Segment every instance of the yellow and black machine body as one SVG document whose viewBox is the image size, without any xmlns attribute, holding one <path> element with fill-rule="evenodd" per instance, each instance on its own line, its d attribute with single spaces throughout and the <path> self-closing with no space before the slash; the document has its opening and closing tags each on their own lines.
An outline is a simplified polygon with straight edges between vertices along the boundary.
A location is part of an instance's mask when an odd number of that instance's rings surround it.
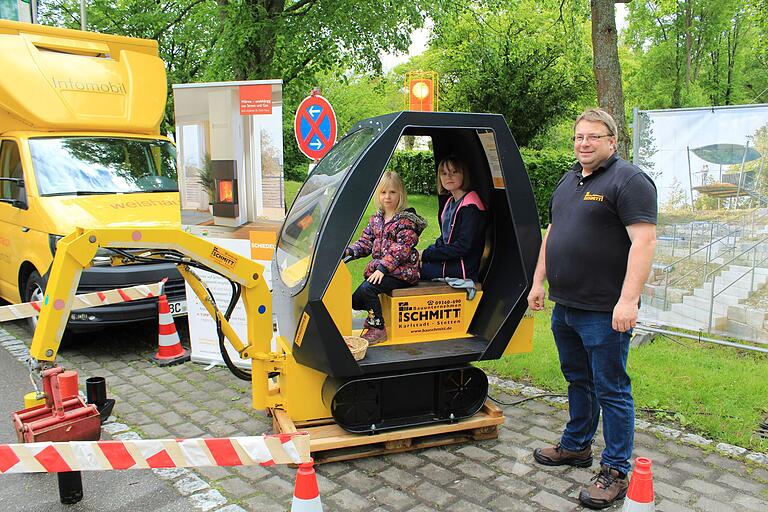
<svg viewBox="0 0 768 512">
<path fill-rule="evenodd" d="M 530 351 L 532 318 L 521 328 L 541 240 L 540 227 L 532 188 L 517 146 L 503 116 L 486 114 L 401 112 L 361 121 L 316 165 L 296 197 L 284 223 L 273 262 L 273 302 L 280 334 L 291 341 L 290 351 L 297 364 L 316 371 L 316 380 L 306 375 L 300 391 L 303 404 L 291 401 L 285 405 L 290 417 L 304 419 L 301 409 L 318 404 L 349 432 L 373 432 L 465 418 L 477 413 L 487 397 L 487 376 L 471 362 L 498 358 L 506 352 Z M 467 162 L 473 186 L 487 208 L 490 216 L 477 293 L 471 301 L 463 290 L 427 282 L 381 296 L 388 333 L 387 341 L 368 348 L 365 358 L 356 362 L 345 344 L 344 337 L 353 334 L 351 311 L 351 277 L 342 259 L 346 246 L 358 236 L 358 225 L 402 136 L 426 136 L 431 138 L 435 164 L 451 154 Z"/>
<path fill-rule="evenodd" d="M 534 195 L 518 149 L 502 115 L 403 112 L 361 121 L 311 170 L 283 223 L 273 262 L 271 295 L 259 264 L 183 231 L 170 228 L 79 229 L 59 241 L 32 346 L 32 367 L 41 371 L 53 365 L 80 276 L 100 248 L 113 250 L 115 262 L 133 259 L 173 262 L 216 322 L 222 342 L 226 338 L 243 358 L 252 359 L 251 374 L 234 374 L 251 380 L 253 409 L 278 411 L 296 423 L 332 419 L 352 433 L 372 433 L 407 427 L 460 420 L 474 415 L 484 404 L 489 386 L 484 372 L 471 363 L 531 349 L 532 318 L 523 318 L 541 239 Z M 352 278 L 342 255 L 354 237 L 379 180 L 403 135 L 431 136 L 435 162 L 450 154 L 467 161 L 474 186 L 490 213 L 476 295 L 470 300 L 464 290 L 427 282 L 381 297 L 387 320 L 388 340 L 369 348 L 363 360 L 355 360 L 343 337 L 353 335 Z M 241 341 L 196 274 L 195 268 L 216 272 L 234 284 L 228 314 L 241 296 L 246 310 L 247 339 Z M 273 313 L 277 320 L 278 336 L 273 335 Z"/>
</svg>

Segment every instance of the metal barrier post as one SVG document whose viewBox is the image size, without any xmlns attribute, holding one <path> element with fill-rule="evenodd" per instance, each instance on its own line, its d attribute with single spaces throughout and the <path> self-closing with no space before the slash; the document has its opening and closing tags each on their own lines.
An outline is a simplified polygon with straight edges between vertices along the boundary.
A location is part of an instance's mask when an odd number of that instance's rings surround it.
<svg viewBox="0 0 768 512">
<path fill-rule="evenodd" d="M 75 504 L 81 501 L 83 497 L 83 491 L 82 480 L 80 471 L 72 471 L 70 472 L 61 472 L 57 473 L 57 477 L 60 500 L 61 503 L 67 505 Z"/>
<path fill-rule="evenodd" d="M 672 244 L 672 257 L 673 259 L 675 254 L 676 240 L 677 224 L 673 224 Z"/>
</svg>

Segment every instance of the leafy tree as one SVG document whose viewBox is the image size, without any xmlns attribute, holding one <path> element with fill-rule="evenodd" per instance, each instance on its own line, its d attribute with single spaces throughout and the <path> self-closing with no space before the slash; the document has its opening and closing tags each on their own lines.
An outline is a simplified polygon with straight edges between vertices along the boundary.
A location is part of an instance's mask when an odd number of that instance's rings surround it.
<svg viewBox="0 0 768 512">
<path fill-rule="evenodd" d="M 381 71 L 380 53 L 387 51 L 407 51 L 411 30 L 422 26 L 425 12 L 431 12 L 437 3 L 430 1 L 420 3 L 379 0 L 364 2 L 353 0 L 218 0 L 221 35 L 213 49 L 215 63 L 209 70 L 215 79 L 253 79 L 282 78 L 286 85 L 298 77 L 313 75 L 340 65 L 358 70 Z"/>
<path fill-rule="evenodd" d="M 754 160 L 745 164 L 744 170 L 753 174 L 754 178 L 754 187 L 757 192 L 763 196 L 768 197 L 768 122 L 760 127 L 748 138 L 750 147 L 754 148 L 762 155 L 761 158 Z"/>
<path fill-rule="evenodd" d="M 434 69 L 441 74 L 441 110 L 503 113 L 518 143 L 524 147 L 535 137 L 564 117 L 573 117 L 586 91 L 592 93 L 589 48 L 586 32 L 586 13 L 571 12 L 567 22 L 562 21 L 559 2 L 552 0 L 514 0 L 501 4 L 492 0 L 486 0 L 454 15 L 447 15 L 435 20 L 435 35 L 425 56 L 415 61 L 425 65 L 424 69 Z"/>
<path fill-rule="evenodd" d="M 663 212 L 668 213 L 681 210 L 686 210 L 690 208 L 687 194 L 681 182 L 675 177 L 672 179 L 671 192 L 667 198 L 658 208 Z"/>
<path fill-rule="evenodd" d="M 155 39 L 159 42 L 160 54 L 167 66 L 169 84 L 205 81 L 282 78 L 286 104 L 295 104 L 315 86 L 324 72 L 338 68 L 379 72 L 381 67 L 380 53 L 390 51 L 407 51 L 412 29 L 422 26 L 425 14 L 437 11 L 441 0 L 429 0 L 418 5 L 410 2 L 337 0 L 91 0 L 88 5 L 88 30 Z M 80 24 L 79 0 L 46 0 L 41 3 L 41 19 L 48 24 L 77 28 Z M 173 104 L 169 100 L 164 130 L 173 130 Z"/>
<path fill-rule="evenodd" d="M 397 74 L 391 74 L 386 76 L 368 75 L 360 75 L 332 77 L 327 75 L 320 79 L 323 94 L 333 105 L 337 118 L 339 132 L 340 136 L 347 132 L 355 123 L 363 119 L 402 110 L 403 106 L 403 95 L 400 91 L 403 82 Z"/>
<path fill-rule="evenodd" d="M 641 63 L 627 80 L 631 90 L 629 95 L 645 108 L 674 108 L 687 106 L 724 105 L 753 102 L 757 91 L 768 84 L 768 74 L 764 66 L 755 66 L 755 60 L 763 50 L 759 43 L 760 25 L 746 0 L 638 0 L 629 4 L 629 25 L 626 42 Z"/>
<path fill-rule="evenodd" d="M 315 81 L 323 96 L 331 102 L 337 118 L 339 139 L 358 121 L 370 117 L 381 115 L 402 109 L 402 94 L 399 90 L 402 78 L 394 74 L 385 77 L 374 75 L 351 75 L 339 69 L 335 69 L 320 75 Z M 306 175 L 309 160 L 298 150 L 291 137 L 286 145 L 285 165 L 287 178 L 294 180 L 303 180 Z M 291 135 L 294 129 L 295 105 L 293 106 L 284 105 L 284 132 Z M 299 95 L 307 92 L 297 91 Z"/>
<path fill-rule="evenodd" d="M 640 112 L 637 120 L 637 124 L 634 128 L 639 131 L 637 138 L 641 143 L 639 147 L 633 148 L 635 152 L 634 162 L 641 167 L 654 179 L 660 175 L 661 171 L 655 171 L 655 163 L 652 158 L 658 151 L 655 137 L 653 129 L 653 123 L 648 114 L 644 112 Z"/>
<path fill-rule="evenodd" d="M 168 100 L 162 132 L 174 132 L 172 84 L 200 81 L 200 77 L 210 62 L 210 49 L 218 39 L 219 33 L 215 24 L 211 25 L 211 19 L 216 19 L 217 9 L 216 3 L 209 0 L 171 0 L 165 3 L 154 0 L 89 0 L 87 14 L 87 30 L 158 40 L 160 56 L 165 63 L 168 77 Z M 80 0 L 46 0 L 40 3 L 40 18 L 43 23 L 72 28 L 80 29 Z"/>
</svg>

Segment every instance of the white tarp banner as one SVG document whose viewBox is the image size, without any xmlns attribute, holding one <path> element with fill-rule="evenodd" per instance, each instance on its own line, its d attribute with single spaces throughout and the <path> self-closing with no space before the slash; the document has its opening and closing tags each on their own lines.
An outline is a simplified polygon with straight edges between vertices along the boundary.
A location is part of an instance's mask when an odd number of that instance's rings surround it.
<svg viewBox="0 0 768 512">
<path fill-rule="evenodd" d="M 220 351 L 215 323 L 187 283 L 186 288 L 190 342 L 191 346 L 191 358 L 192 362 L 224 364 Z M 195 271 L 213 294 L 217 306 L 222 312 L 226 312 L 232 292 L 229 282 L 221 276 L 195 268 Z M 215 238 L 207 237 L 208 240 L 223 248 L 247 257 L 251 257 L 251 242 L 247 239 Z M 236 333 L 243 342 L 247 342 L 247 328 L 245 311 L 242 298 L 238 302 L 229 320 Z M 242 359 L 227 341 L 226 347 L 232 361 L 239 367 L 250 369 L 250 361 Z M 271 262 L 255 260 L 264 266 L 264 276 L 271 291 Z"/>
<path fill-rule="evenodd" d="M 643 292 L 640 320 L 647 325 L 655 324 L 723 335 L 761 343 L 768 342 L 768 287 L 768 138 L 768 104 L 725 107 L 636 111 L 635 120 L 633 161 L 653 178 L 658 190 L 659 210 L 658 237 L 653 270 Z"/>
<path fill-rule="evenodd" d="M 681 109 L 638 111 L 636 122 L 634 162 L 653 177 L 657 187 L 660 206 L 668 203 L 676 188 L 684 193 L 686 202 L 691 205 L 691 187 L 700 186 L 704 178 L 702 171 L 707 171 L 708 179 L 712 180 L 718 178 L 719 165 L 703 159 L 690 150 L 716 144 L 732 144 L 755 148 L 760 130 L 768 131 L 768 105 L 748 105 L 746 106 L 720 107 L 701 109 Z M 689 160 L 691 174 L 689 179 Z M 692 197 L 697 198 L 695 190 Z"/>
</svg>

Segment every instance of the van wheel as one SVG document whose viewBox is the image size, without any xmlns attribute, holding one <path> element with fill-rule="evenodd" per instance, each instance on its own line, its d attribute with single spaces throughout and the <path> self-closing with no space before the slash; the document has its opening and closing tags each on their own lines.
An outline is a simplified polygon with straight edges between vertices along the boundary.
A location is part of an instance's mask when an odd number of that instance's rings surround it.
<svg viewBox="0 0 768 512">
<path fill-rule="evenodd" d="M 23 298 L 24 302 L 42 301 L 44 298 L 44 293 L 46 285 L 46 280 L 36 271 L 32 271 L 25 284 Z M 27 318 L 27 327 L 30 333 L 34 334 L 38 321 L 38 316 L 36 316 Z"/>
</svg>

